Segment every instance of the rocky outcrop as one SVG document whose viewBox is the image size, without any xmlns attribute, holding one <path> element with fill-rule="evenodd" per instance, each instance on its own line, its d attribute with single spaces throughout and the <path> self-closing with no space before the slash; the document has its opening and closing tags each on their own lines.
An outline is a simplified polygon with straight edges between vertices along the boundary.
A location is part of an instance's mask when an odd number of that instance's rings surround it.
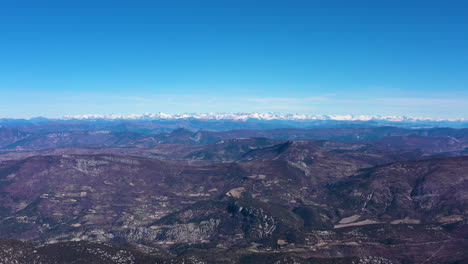
<svg viewBox="0 0 468 264">
<path fill-rule="evenodd" d="M 178 243 L 204 243 L 209 241 L 216 233 L 220 220 L 216 219 L 209 219 L 209 220 L 196 223 L 192 223 L 169 225 L 160 225 L 162 226 L 153 225 L 149 227 L 139 227 L 126 230 L 117 234 L 117 236 L 131 242 L 146 243 L 155 244 L 170 245 Z"/>
</svg>

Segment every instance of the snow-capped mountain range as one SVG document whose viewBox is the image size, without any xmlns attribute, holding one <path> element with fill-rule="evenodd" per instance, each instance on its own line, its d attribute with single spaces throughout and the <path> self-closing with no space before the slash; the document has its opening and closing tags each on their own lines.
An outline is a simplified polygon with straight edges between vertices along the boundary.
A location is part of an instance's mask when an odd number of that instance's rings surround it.
<svg viewBox="0 0 468 264">
<path fill-rule="evenodd" d="M 125 120 L 170 120 L 189 119 L 212 120 L 236 120 L 240 121 L 255 120 L 272 120 L 295 121 L 329 120 L 342 121 L 378 121 L 401 122 L 434 121 L 468 121 L 467 118 L 444 119 L 398 116 L 365 115 L 312 115 L 302 114 L 280 113 L 194 113 L 172 114 L 158 112 L 160 113 L 147 113 L 141 114 L 119 115 L 75 115 L 65 116 L 59 119 L 68 120 L 76 119 L 81 120 L 96 120 L 100 119 L 107 120 L 116 120 L 120 119 Z"/>
</svg>

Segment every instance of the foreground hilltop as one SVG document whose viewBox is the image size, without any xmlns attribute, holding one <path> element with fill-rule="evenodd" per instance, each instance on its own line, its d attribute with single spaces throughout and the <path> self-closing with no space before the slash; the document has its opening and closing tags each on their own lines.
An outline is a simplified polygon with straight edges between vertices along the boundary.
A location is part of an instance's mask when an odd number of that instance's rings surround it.
<svg viewBox="0 0 468 264">
<path fill-rule="evenodd" d="M 466 190 L 468 159 L 464 157 L 393 163 L 367 170 L 345 179 L 334 179 L 334 184 L 315 183 L 313 166 L 309 173 L 281 159 L 252 161 L 200 167 L 182 166 L 150 159 L 103 155 L 91 156 L 65 156 L 34 157 L 16 162 L 2 162 L 1 175 L 2 222 L 0 228 L 3 238 L 29 240 L 39 243 L 65 241 L 88 241 L 140 245 L 171 252 L 185 252 L 203 259 L 208 252 L 244 248 L 232 256 L 241 257 L 253 252 L 278 252 L 304 259 L 327 256 L 331 257 L 356 256 L 358 247 L 360 252 L 367 251 L 366 255 L 397 261 L 409 260 L 418 261 L 429 254 L 427 246 L 438 248 L 443 240 L 444 245 L 433 262 L 464 258 L 462 249 L 466 244 L 463 235 L 467 211 Z M 394 256 L 397 247 L 413 248 L 407 255 Z M 191 252 L 191 247 L 204 247 L 202 252 Z M 163 256 L 170 259 L 171 253 Z"/>
</svg>

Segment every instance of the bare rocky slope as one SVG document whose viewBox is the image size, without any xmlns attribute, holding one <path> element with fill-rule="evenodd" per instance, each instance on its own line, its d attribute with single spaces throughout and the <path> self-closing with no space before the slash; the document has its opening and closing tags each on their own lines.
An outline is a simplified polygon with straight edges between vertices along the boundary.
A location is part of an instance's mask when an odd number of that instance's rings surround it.
<svg viewBox="0 0 468 264">
<path fill-rule="evenodd" d="M 155 135 L 123 132 L 57 132 L 39 135 L 17 130 L 3 130 L 5 142 L 16 140 L 14 148 L 5 148 L 0 154 L 0 258 L 6 263 L 402 263 L 466 263 L 468 242 L 467 210 L 468 206 L 468 157 L 464 155 L 466 141 L 464 130 L 418 131 L 413 135 L 394 135 L 403 129 L 379 128 L 378 133 L 373 128 L 359 132 L 366 140 L 345 137 L 342 141 L 324 139 L 298 140 L 305 131 L 285 135 L 283 130 L 261 131 L 192 132 L 182 129 Z M 243 138 L 243 134 L 267 136 L 265 138 Z M 355 129 L 334 131 L 342 136 Z"/>
<path fill-rule="evenodd" d="M 421 256 L 429 257 L 426 246 L 437 247 L 443 242 L 442 252 L 448 260 L 464 259 L 464 254 L 453 254 L 467 244 L 462 235 L 466 218 L 468 158 L 463 157 L 395 163 L 367 170 L 319 189 L 311 180 L 314 176 L 282 160 L 234 163 L 197 167 L 179 165 L 152 159 L 106 155 L 82 156 L 64 156 L 33 157 L 18 161 L 3 162 L 1 166 L 1 233 L 4 238 L 34 241 L 38 243 L 55 243 L 61 241 L 88 241 L 137 245 L 168 251 L 175 255 L 190 254 L 201 257 L 211 251 L 230 250 L 241 247 L 245 251 L 233 253 L 239 259 L 249 253 L 287 254 L 305 260 L 314 257 L 364 257 L 354 249 L 367 251 L 367 255 L 396 262 L 421 260 Z M 402 258 L 393 255 L 395 245 L 414 247 L 414 252 Z M 409 235 L 416 229 L 418 238 Z M 200 247 L 201 252 L 192 251 Z"/>
</svg>

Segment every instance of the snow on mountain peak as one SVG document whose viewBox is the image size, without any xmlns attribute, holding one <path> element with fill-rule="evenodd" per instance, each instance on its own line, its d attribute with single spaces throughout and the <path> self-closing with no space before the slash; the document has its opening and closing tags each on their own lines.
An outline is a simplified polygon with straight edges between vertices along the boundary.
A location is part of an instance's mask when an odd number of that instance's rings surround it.
<svg viewBox="0 0 468 264">
<path fill-rule="evenodd" d="M 303 114 L 281 113 L 227 113 L 194 113 L 172 114 L 160 112 L 156 113 L 132 114 L 128 115 L 72 115 L 63 117 L 60 119 L 67 120 L 77 119 L 94 120 L 100 119 L 107 120 L 116 120 L 120 119 L 127 120 L 165 120 L 188 119 L 213 120 L 236 120 L 240 121 L 255 120 L 302 121 L 323 120 L 348 121 L 385 121 L 396 122 L 435 121 L 466 121 L 468 120 L 463 118 L 455 119 L 445 119 L 423 118 L 400 116 L 361 115 L 311 115 Z"/>
</svg>

